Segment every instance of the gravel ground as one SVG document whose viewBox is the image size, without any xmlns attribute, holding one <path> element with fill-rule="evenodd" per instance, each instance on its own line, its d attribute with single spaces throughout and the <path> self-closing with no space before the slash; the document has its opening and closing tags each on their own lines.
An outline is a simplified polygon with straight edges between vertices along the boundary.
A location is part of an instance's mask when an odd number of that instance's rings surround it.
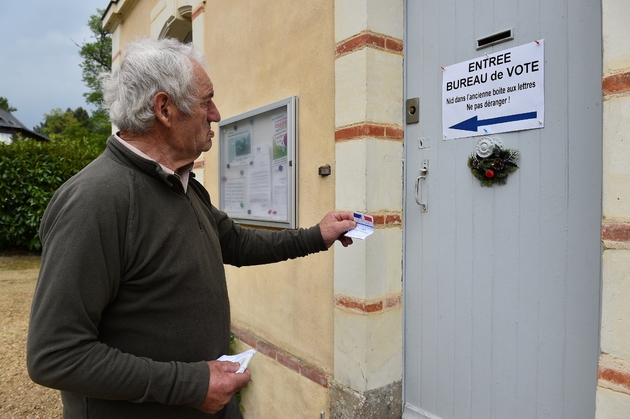
<svg viewBox="0 0 630 419">
<path fill-rule="evenodd" d="M 0 256 L 0 418 L 47 418 L 62 418 L 61 400 L 58 391 L 46 388 L 33 383 L 28 376 L 26 366 L 26 340 L 30 307 L 39 269 L 39 257 L 31 255 L 15 255 L 11 256 Z"/>
</svg>

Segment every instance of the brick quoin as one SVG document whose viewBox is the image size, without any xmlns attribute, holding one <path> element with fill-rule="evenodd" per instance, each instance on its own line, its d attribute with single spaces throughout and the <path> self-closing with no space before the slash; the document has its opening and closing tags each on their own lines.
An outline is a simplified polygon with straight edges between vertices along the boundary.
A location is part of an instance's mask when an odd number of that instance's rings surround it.
<svg viewBox="0 0 630 419">
<path fill-rule="evenodd" d="M 202 4 L 197 8 L 195 9 L 191 15 L 191 20 L 193 20 L 206 10 L 204 4 Z"/>
<path fill-rule="evenodd" d="M 403 49 L 403 43 L 401 40 L 370 32 L 363 32 L 347 40 L 343 41 L 336 46 L 335 53 L 337 57 L 362 49 L 366 47 L 370 47 L 397 53 L 402 53 Z"/>
<path fill-rule="evenodd" d="M 404 136 L 404 132 L 403 128 L 399 127 L 386 126 L 385 129 L 385 136 L 388 138 L 402 139 Z"/>
<path fill-rule="evenodd" d="M 402 213 L 386 213 L 388 214 L 371 213 L 374 220 L 374 224 L 377 226 L 384 226 L 388 227 L 399 226 L 402 224 Z"/>
<path fill-rule="evenodd" d="M 372 214 L 373 216 L 374 224 L 377 225 L 385 225 L 386 221 L 386 216 L 381 214 Z"/>
<path fill-rule="evenodd" d="M 335 296 L 335 304 L 338 306 L 361 311 L 368 313 L 374 313 L 372 312 L 382 311 L 384 302 L 380 301 L 369 303 L 366 300 L 353 298 L 348 296 Z"/>
<path fill-rule="evenodd" d="M 363 33 L 343 42 L 336 47 L 336 54 L 337 56 L 357 50 L 362 48 L 366 46 L 372 46 L 380 48 L 385 48 L 386 42 L 385 38 L 379 36 L 375 34 L 367 33 Z"/>
<path fill-rule="evenodd" d="M 365 313 L 376 313 L 386 309 L 398 307 L 402 305 L 402 295 L 400 294 L 387 296 L 380 300 L 374 300 L 370 301 L 363 299 L 345 295 L 341 295 L 337 294 L 334 298 L 335 305 L 342 308 L 359 311 Z"/>
<path fill-rule="evenodd" d="M 629 373 L 611 369 L 603 367 L 600 367 L 598 371 L 598 379 L 600 379 L 621 386 L 630 391 L 630 375 Z"/>
<path fill-rule="evenodd" d="M 603 95 L 618 94 L 630 92 L 630 72 L 627 72 L 619 74 L 613 75 L 604 78 L 602 84 Z"/>
<path fill-rule="evenodd" d="M 365 123 L 361 124 L 340 128 L 335 131 L 335 141 L 347 140 L 365 137 L 371 137 L 398 140 L 402 140 L 404 131 L 401 127 L 381 125 L 372 123 Z"/>
<path fill-rule="evenodd" d="M 604 223 L 602 226 L 602 231 L 601 236 L 602 240 L 612 241 L 619 242 L 630 242 L 630 224 L 620 223 Z"/>
<path fill-rule="evenodd" d="M 112 63 L 115 62 L 116 59 L 121 56 L 122 52 L 120 49 L 112 58 Z"/>
<path fill-rule="evenodd" d="M 385 308 L 390 308 L 400 306 L 402 305 L 402 294 L 396 296 L 388 298 L 385 301 Z"/>
<path fill-rule="evenodd" d="M 403 42 L 399 40 L 391 38 L 390 38 L 386 40 L 386 44 L 385 48 L 388 50 L 394 51 L 402 53 L 403 51 Z"/>
<path fill-rule="evenodd" d="M 385 224 L 388 225 L 398 225 L 402 224 L 402 219 L 400 214 L 387 214 L 385 220 Z"/>
</svg>

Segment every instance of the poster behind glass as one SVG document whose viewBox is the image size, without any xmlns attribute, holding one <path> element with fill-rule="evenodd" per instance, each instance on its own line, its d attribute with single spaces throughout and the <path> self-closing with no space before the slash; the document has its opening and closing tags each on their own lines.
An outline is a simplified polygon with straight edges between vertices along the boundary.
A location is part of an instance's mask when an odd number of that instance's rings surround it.
<svg viewBox="0 0 630 419">
<path fill-rule="evenodd" d="M 238 223 L 283 228 L 297 228 L 296 209 L 296 135 L 297 97 L 292 97 L 222 121 L 219 125 L 219 182 L 220 200 L 219 207 Z"/>
</svg>

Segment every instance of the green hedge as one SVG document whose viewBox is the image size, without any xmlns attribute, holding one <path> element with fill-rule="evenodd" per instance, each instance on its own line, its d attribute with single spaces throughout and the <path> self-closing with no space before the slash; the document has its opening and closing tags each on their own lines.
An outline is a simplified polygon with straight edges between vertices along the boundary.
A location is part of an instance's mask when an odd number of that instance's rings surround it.
<svg viewBox="0 0 630 419">
<path fill-rule="evenodd" d="M 56 189 L 101 153 L 105 147 L 105 138 L 85 138 L 81 140 L 69 140 L 59 139 L 48 142 L 41 142 L 29 139 L 19 139 L 8 145 L 0 143 L 0 250 L 17 249 L 36 251 L 41 249 L 38 231 L 41 218 L 47 205 Z"/>
</svg>

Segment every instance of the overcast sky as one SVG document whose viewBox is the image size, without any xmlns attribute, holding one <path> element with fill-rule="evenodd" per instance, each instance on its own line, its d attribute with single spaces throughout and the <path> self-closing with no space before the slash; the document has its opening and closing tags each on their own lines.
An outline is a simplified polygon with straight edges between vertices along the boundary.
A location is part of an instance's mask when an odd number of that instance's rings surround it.
<svg viewBox="0 0 630 419">
<path fill-rule="evenodd" d="M 82 60 L 73 41 L 80 45 L 94 40 L 87 25 L 90 16 L 97 13 L 97 9 L 106 9 L 110 0 L 31 0 L 27 1 L 0 1 L 0 95 L 7 98 L 12 107 L 19 109 L 12 114 L 30 129 L 42 122 L 44 113 L 48 113 L 55 108 L 64 109 L 82 107 L 91 110 L 86 104 L 83 95 L 88 90 L 82 80 L 80 64 Z"/>
</svg>

